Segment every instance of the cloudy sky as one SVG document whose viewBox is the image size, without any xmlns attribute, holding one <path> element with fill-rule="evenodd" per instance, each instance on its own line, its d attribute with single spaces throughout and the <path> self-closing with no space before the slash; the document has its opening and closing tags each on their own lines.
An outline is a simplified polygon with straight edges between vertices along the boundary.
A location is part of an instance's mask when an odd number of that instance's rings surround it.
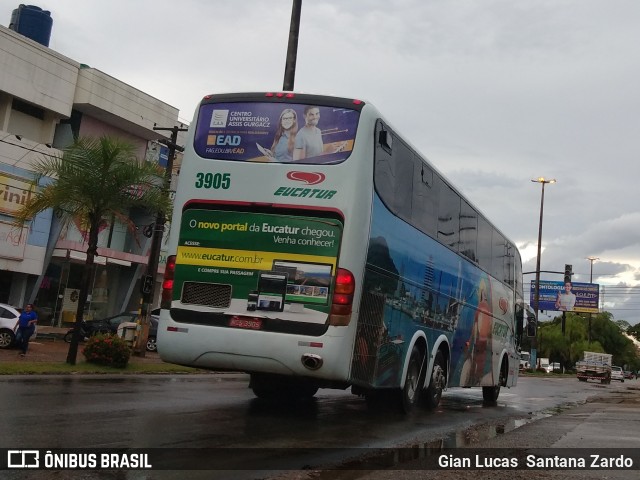
<svg viewBox="0 0 640 480">
<path fill-rule="evenodd" d="M 303 0 L 295 90 L 360 98 L 375 104 L 394 126 L 520 247 L 526 273 L 535 270 L 541 191 L 541 185 L 530 180 L 542 176 L 558 180 L 545 188 L 542 270 L 562 271 L 565 264 L 573 264 L 574 282 L 589 282 L 591 262 L 585 258 L 594 255 L 593 281 L 600 284 L 605 310 L 633 324 L 640 322 L 640 199 L 637 186 L 640 168 L 640 0 Z M 50 48 L 119 79 L 178 108 L 183 122 L 189 123 L 198 102 L 207 93 L 282 89 L 292 0 L 109 0 L 40 0 L 32 3 L 52 12 L 53 26 Z M 0 24 L 7 26 L 18 0 L 0 0 Z M 561 281 L 562 275 L 542 273 L 542 279 Z M 525 285 L 535 278 L 525 275 Z"/>
</svg>

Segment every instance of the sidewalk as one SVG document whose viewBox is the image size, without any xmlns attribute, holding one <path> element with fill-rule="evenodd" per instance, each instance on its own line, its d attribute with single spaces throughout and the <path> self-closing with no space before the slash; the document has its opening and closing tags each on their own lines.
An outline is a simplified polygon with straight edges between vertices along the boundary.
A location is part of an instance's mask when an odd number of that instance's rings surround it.
<svg viewBox="0 0 640 480">
<path fill-rule="evenodd" d="M 420 460 L 406 463 L 397 469 L 357 472 L 350 480 L 420 480 L 434 478 L 441 480 L 475 480 L 489 478 L 493 480 L 576 480 L 589 479 L 628 480 L 640 478 L 640 384 L 630 382 L 617 388 L 603 388 L 602 392 L 590 398 L 583 404 L 565 409 L 559 413 L 527 424 L 491 438 L 470 443 L 454 452 L 454 456 L 464 454 L 465 449 L 482 452 L 488 457 L 506 453 L 507 458 L 519 458 L 518 469 L 500 468 L 476 468 L 425 469 Z M 526 469 L 526 456 L 531 454 L 541 456 L 552 455 L 567 459 L 572 456 L 597 454 L 613 457 L 624 456 L 634 462 L 630 469 L 618 470 L 603 468 L 591 468 L 586 470 Z M 299 475 L 296 480 L 310 480 L 312 476 Z M 292 478 L 285 476 L 281 480 Z"/>
<path fill-rule="evenodd" d="M 24 360 L 31 362 L 42 362 L 65 363 L 69 349 L 70 344 L 64 342 L 63 337 L 69 329 L 46 326 L 39 326 L 37 334 L 35 339 L 29 342 L 29 348 L 26 357 L 19 357 L 19 350 L 15 348 L 4 349 L 0 349 L 0 362 Z M 137 363 L 163 363 L 157 352 L 152 352 L 146 351 L 144 357 L 135 355 L 131 355 L 130 362 Z M 85 343 L 81 342 L 78 346 L 77 362 L 83 362 L 84 360 L 82 353 Z"/>
</svg>

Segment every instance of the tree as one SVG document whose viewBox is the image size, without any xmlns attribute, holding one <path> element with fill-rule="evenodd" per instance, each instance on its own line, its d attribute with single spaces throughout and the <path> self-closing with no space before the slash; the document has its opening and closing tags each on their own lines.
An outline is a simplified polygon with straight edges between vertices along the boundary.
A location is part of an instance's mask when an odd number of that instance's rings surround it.
<svg viewBox="0 0 640 480">
<path fill-rule="evenodd" d="M 609 313 L 605 312 L 595 316 L 592 324 L 593 338 L 599 341 L 607 353 L 613 353 L 613 363 L 616 365 L 623 365 L 630 362 L 633 356 L 633 351 L 631 341 L 625 337 L 619 325 L 613 321 L 612 317 Z"/>
<path fill-rule="evenodd" d="M 97 253 L 98 235 L 102 223 L 116 218 L 134 231 L 135 226 L 129 216 L 131 209 L 136 208 L 154 214 L 159 211 L 169 212 L 171 202 L 163 189 L 163 171 L 158 165 L 138 160 L 135 155 L 135 146 L 123 140 L 106 136 L 98 138 L 81 137 L 63 151 L 63 155 L 47 156 L 37 161 L 32 168 L 35 174 L 33 184 L 40 187 L 16 215 L 15 224 L 22 226 L 39 213 L 52 208 L 64 222 L 76 221 L 87 233 L 87 257 L 81 281 L 74 333 L 66 362 L 74 365 L 76 361 L 80 330 L 89 289 L 96 270 L 94 259 Z"/>
<path fill-rule="evenodd" d="M 640 365 L 640 355 L 631 341 L 623 333 L 626 328 L 628 334 L 640 339 L 640 324 L 628 327 L 628 322 L 622 320 L 614 321 L 613 316 L 610 312 L 602 312 L 592 317 L 592 341 L 588 342 L 588 328 L 587 320 L 578 314 L 570 312 L 566 314 L 564 336 L 562 332 L 561 323 L 562 317 L 558 316 L 548 322 L 541 322 L 538 331 L 538 356 L 547 357 L 554 361 L 560 361 L 564 367 L 571 368 L 576 362 L 582 358 L 584 351 L 611 353 L 613 357 L 613 364 L 637 369 Z M 528 351 L 531 347 L 530 339 L 525 337 L 522 344 L 522 350 Z"/>
<path fill-rule="evenodd" d="M 621 331 L 625 332 L 632 326 L 625 320 L 619 320 L 615 321 L 616 325 L 620 328 Z"/>
<path fill-rule="evenodd" d="M 627 334 L 628 334 L 634 337 L 635 339 L 640 340 L 640 323 L 636 324 L 637 325 L 632 326 L 627 330 Z"/>
</svg>

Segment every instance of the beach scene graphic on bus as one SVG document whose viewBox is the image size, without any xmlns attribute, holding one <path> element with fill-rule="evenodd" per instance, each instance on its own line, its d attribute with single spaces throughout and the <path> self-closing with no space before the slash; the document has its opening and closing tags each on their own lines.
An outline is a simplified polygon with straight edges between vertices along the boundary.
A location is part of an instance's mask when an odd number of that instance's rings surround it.
<svg viewBox="0 0 640 480">
<path fill-rule="evenodd" d="M 328 315 L 332 281 L 336 271 L 337 257 L 343 225 L 336 220 L 242 212 L 199 209 L 187 209 L 183 214 L 176 258 L 174 300 L 187 303 L 192 294 L 199 299 L 212 297 L 216 311 L 230 315 L 248 315 L 324 324 Z M 325 241 L 316 240 L 319 234 Z"/>
<path fill-rule="evenodd" d="M 377 386 L 394 386 L 399 382 L 401 369 L 397 363 L 406 356 L 410 340 L 417 329 L 422 329 L 431 345 L 441 334 L 447 335 L 451 346 L 451 360 L 450 385 L 473 386 L 493 384 L 492 363 L 496 331 L 502 336 L 498 339 L 503 343 L 506 328 L 501 328 L 502 323 L 496 306 L 500 298 L 509 296 L 504 286 L 470 263 L 407 224 L 397 221 L 376 196 L 374 200 L 373 217 L 364 284 L 364 302 L 369 302 L 366 308 L 376 313 L 367 322 L 377 321 L 375 329 L 371 323 L 360 326 L 356 336 L 356 348 L 353 369 L 363 376 L 362 380 Z"/>
<path fill-rule="evenodd" d="M 242 103 L 227 103 L 205 104 L 201 106 L 194 140 L 195 151 L 203 158 L 256 162 L 267 162 L 305 164 L 329 164 L 340 163 L 348 157 L 352 149 L 359 118 L 359 112 L 351 109 L 311 105 L 250 102 Z"/>
</svg>

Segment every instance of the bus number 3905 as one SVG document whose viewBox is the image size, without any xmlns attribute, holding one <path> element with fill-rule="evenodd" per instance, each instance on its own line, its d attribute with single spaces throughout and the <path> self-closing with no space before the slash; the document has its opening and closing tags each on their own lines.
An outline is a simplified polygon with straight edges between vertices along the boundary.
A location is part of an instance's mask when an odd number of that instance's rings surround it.
<svg viewBox="0 0 640 480">
<path fill-rule="evenodd" d="M 210 173 L 206 173 L 198 172 L 196 176 L 195 188 L 216 189 L 228 189 L 230 186 L 230 173 L 223 173 L 225 174 L 217 173 L 214 174 Z"/>
</svg>

